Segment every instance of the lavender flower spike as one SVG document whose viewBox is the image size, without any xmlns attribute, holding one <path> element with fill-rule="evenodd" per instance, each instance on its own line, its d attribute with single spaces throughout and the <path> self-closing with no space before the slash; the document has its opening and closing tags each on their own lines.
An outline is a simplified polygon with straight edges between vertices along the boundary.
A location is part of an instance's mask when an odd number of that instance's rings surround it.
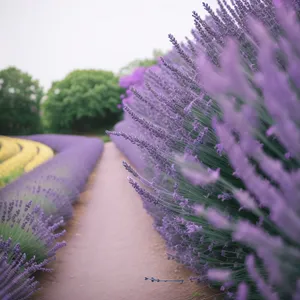
<svg viewBox="0 0 300 300">
<path fill-rule="evenodd" d="M 246 300 L 248 299 L 248 295 L 249 289 L 246 283 L 243 282 L 239 284 L 236 296 L 236 300 Z"/>
<path fill-rule="evenodd" d="M 207 275 L 210 280 L 217 281 L 225 282 L 230 280 L 231 278 L 231 272 L 230 270 L 216 269 L 209 269 Z"/>
<path fill-rule="evenodd" d="M 176 158 L 178 163 L 180 164 L 181 169 L 182 173 L 192 184 L 202 186 L 215 183 L 219 178 L 220 176 L 220 169 L 213 170 L 209 169 L 205 169 L 203 166 L 198 163 L 185 162 L 185 160 L 178 156 Z"/>
<path fill-rule="evenodd" d="M 40 270 L 45 271 L 51 271 L 44 268 L 45 264 L 50 261 L 47 260 L 39 264 L 35 262 L 34 258 L 28 261 L 26 259 L 26 255 L 21 249 L 19 244 L 16 244 L 14 247 L 11 239 L 5 240 L 0 236 L 0 299 L 10 300 L 29 299 L 33 293 L 35 293 L 38 289 L 38 283 L 33 276 L 35 272 Z"/>
</svg>

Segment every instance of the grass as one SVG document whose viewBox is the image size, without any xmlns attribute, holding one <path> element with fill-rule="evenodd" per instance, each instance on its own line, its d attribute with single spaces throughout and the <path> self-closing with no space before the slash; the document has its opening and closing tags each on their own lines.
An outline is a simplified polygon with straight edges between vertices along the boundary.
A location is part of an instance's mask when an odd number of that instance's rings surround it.
<svg viewBox="0 0 300 300">
<path fill-rule="evenodd" d="M 109 142 L 111 141 L 110 137 L 106 135 L 101 136 L 100 137 L 103 141 L 104 143 Z"/>
<path fill-rule="evenodd" d="M 15 171 L 10 174 L 10 175 L 0 178 L 0 188 L 4 187 L 5 186 L 13 181 L 19 177 L 23 174 L 24 170 L 23 169 L 21 170 Z"/>
</svg>

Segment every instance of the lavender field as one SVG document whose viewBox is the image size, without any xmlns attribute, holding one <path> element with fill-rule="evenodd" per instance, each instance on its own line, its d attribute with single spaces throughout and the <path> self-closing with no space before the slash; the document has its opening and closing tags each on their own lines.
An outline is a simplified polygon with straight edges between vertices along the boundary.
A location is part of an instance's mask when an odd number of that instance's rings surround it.
<svg viewBox="0 0 300 300">
<path fill-rule="evenodd" d="M 24 136 L 23 139 L 38 141 L 50 147 L 55 151 L 56 155 L 40 165 L 30 172 L 23 175 L 8 184 L 0 190 L 0 210 L 1 214 L 0 233 L 1 240 L 0 245 L 1 270 L 0 275 L 0 299 L 27 299 L 36 292 L 39 286 L 35 276 L 37 271 L 47 272 L 51 271 L 47 266 L 55 257 L 58 250 L 67 244 L 63 241 L 58 241 L 65 233 L 63 227 L 73 214 L 73 205 L 82 191 L 89 176 L 93 170 L 103 150 L 103 143 L 100 139 L 71 136 L 49 135 Z"/>
</svg>

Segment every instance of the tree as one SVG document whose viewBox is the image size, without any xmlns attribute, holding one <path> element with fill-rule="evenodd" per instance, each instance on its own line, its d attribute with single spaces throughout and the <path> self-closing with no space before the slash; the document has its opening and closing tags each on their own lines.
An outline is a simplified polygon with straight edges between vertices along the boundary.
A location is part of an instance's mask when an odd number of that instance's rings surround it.
<svg viewBox="0 0 300 300">
<path fill-rule="evenodd" d="M 121 76 L 127 75 L 132 73 L 136 68 L 141 67 L 149 67 L 156 64 L 159 57 L 163 56 L 165 54 L 160 50 L 155 49 L 153 52 L 152 57 L 153 58 L 142 59 L 144 60 L 138 59 L 137 59 L 131 62 L 122 68 L 120 69 L 119 74 Z"/>
<path fill-rule="evenodd" d="M 0 134 L 5 135 L 23 135 L 36 133 L 40 133 L 42 130 L 40 118 L 40 102 L 43 95 L 43 89 L 39 86 L 39 82 L 37 80 L 33 80 L 31 76 L 14 67 L 10 67 L 0 71 Z"/>
<path fill-rule="evenodd" d="M 91 131 L 112 125 L 120 119 L 121 113 L 117 106 L 120 102 L 120 96 L 125 90 L 119 86 L 118 82 L 119 78 L 109 71 L 97 70 L 75 70 L 66 76 L 65 79 L 53 83 L 47 95 L 47 99 L 43 104 L 43 112 L 45 121 L 45 125 L 49 131 L 56 132 L 84 132 Z"/>
</svg>

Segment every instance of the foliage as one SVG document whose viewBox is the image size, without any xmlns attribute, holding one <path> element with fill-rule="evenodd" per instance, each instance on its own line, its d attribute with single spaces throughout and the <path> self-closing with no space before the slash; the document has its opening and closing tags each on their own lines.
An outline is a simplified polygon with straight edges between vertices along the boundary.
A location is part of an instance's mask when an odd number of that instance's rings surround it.
<svg viewBox="0 0 300 300">
<path fill-rule="evenodd" d="M 131 62 L 122 68 L 121 69 L 119 73 L 120 76 L 124 76 L 129 75 L 136 69 L 140 67 L 149 67 L 156 64 L 159 57 L 163 56 L 164 53 L 160 50 L 154 50 L 153 53 L 152 58 L 142 59 L 137 59 Z"/>
<path fill-rule="evenodd" d="M 86 132 L 103 127 L 106 127 L 113 124 L 120 119 L 121 113 L 117 106 L 120 101 L 120 96 L 124 91 L 118 84 L 118 78 L 111 72 L 99 70 L 76 70 L 67 75 L 65 79 L 53 83 L 47 95 L 47 98 L 43 104 L 43 112 L 45 121 L 45 125 L 49 131 L 56 132 Z"/>
<path fill-rule="evenodd" d="M 39 85 L 38 81 L 32 79 L 30 75 L 14 67 L 10 67 L 0 71 L 0 134 L 5 135 L 27 134 L 40 133 L 42 129 L 40 118 L 40 102 L 43 95 L 43 90 Z"/>
<path fill-rule="evenodd" d="M 299 44 L 300 24 L 295 15 L 299 1 L 276 1 L 276 6 L 269 0 L 235 1 L 233 7 L 219 2 L 220 8 L 216 13 L 206 4 L 202 4 L 210 15 L 209 24 L 197 14 L 193 12 L 196 28 L 193 32 L 194 40 L 180 46 L 174 37 L 169 36 L 174 48 L 172 52 L 162 58 L 159 68 L 145 72 L 144 82 L 137 90 L 133 90 L 133 99 L 123 107 L 127 115 L 126 122 L 133 130 L 124 132 L 111 132 L 112 136 L 125 139 L 140 148 L 149 169 L 138 166 L 138 172 L 124 162 L 125 167 L 131 174 L 130 183 L 141 196 L 145 207 L 154 218 L 156 228 L 166 240 L 171 256 L 194 270 L 199 275 L 195 279 L 202 282 L 212 282 L 226 298 L 247 299 L 299 299 L 300 274 L 297 267 L 300 257 L 299 235 L 300 225 L 299 205 L 300 139 L 300 86 L 299 82 L 300 50 Z"/>
</svg>

